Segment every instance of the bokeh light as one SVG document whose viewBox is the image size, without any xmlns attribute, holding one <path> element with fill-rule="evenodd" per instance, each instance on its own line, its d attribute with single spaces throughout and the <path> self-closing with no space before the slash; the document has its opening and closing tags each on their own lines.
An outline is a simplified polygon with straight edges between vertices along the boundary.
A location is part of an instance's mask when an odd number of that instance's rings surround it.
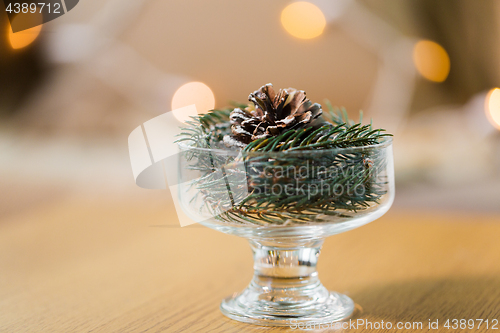
<svg viewBox="0 0 500 333">
<path fill-rule="evenodd" d="M 486 115 L 490 123 L 500 131 L 500 88 L 495 88 L 490 90 L 487 96 L 486 101 L 485 109 Z"/>
<path fill-rule="evenodd" d="M 326 25 L 326 20 L 324 15 L 320 9 L 312 3 L 306 2 L 294 2 L 282 10 L 281 17 L 281 22 L 286 31 L 295 37 L 303 39 L 312 39 L 322 34 Z"/>
<path fill-rule="evenodd" d="M 197 113 L 205 113 L 210 110 L 214 109 L 215 105 L 215 99 L 214 95 L 212 91 L 208 86 L 201 82 L 189 82 L 189 83 L 182 85 L 175 93 L 172 100 L 172 110 L 174 110 L 190 105 L 195 104 L 197 109 Z M 177 113 L 174 111 L 174 116 L 180 121 L 184 122 L 189 119 L 189 115 Z"/>
<path fill-rule="evenodd" d="M 12 30 L 9 24 L 8 29 L 8 39 L 10 44 L 13 49 L 21 49 L 28 46 L 34 42 L 40 34 L 42 28 L 41 24 L 32 28 L 14 33 L 13 34 Z M 31 22 L 38 22 L 42 23 L 43 18 L 41 13 L 36 12 L 34 13 L 24 13 L 16 15 L 13 19 L 12 25 L 16 20 L 28 20 Z"/>
<path fill-rule="evenodd" d="M 426 40 L 421 40 L 414 45 L 413 56 L 414 63 L 419 73 L 425 78 L 434 82 L 444 82 L 448 76 L 450 69 L 450 59 L 445 49 L 440 45 L 432 41 Z"/>
</svg>

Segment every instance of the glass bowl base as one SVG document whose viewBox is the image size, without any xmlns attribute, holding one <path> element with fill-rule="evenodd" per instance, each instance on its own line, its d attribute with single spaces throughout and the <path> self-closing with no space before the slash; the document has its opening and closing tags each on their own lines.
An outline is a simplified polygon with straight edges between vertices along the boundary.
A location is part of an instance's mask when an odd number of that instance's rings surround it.
<svg viewBox="0 0 500 333">
<path fill-rule="evenodd" d="M 355 309 L 355 304 L 348 296 L 335 292 L 327 292 L 328 294 L 313 301 L 296 302 L 282 299 L 278 300 L 273 299 L 269 300 L 262 299 L 251 301 L 247 289 L 243 293 L 224 299 L 221 304 L 220 308 L 223 314 L 231 319 L 250 324 L 268 326 L 286 326 L 294 328 L 302 327 L 319 327 L 319 325 L 345 320 L 352 316 Z"/>
</svg>

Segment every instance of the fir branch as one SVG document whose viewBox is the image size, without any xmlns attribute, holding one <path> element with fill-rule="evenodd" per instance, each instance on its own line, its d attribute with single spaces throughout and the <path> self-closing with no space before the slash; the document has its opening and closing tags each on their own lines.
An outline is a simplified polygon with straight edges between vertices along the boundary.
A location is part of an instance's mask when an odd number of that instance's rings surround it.
<svg viewBox="0 0 500 333">
<path fill-rule="evenodd" d="M 373 129 L 372 124 L 362 125 L 362 112 L 358 124 L 348 118 L 345 109 L 334 108 L 327 102 L 328 109 L 322 115 L 324 120 L 319 127 L 292 128 L 276 136 L 254 140 L 241 150 L 242 155 L 238 159 L 231 155 L 225 156 L 201 150 L 192 149 L 184 152 L 186 161 L 191 161 L 187 168 L 200 172 L 201 176 L 190 183 L 201 194 L 204 205 L 199 209 L 206 209 L 210 215 L 223 222 L 258 226 L 273 225 L 288 225 L 330 221 L 329 217 L 346 218 L 352 213 L 365 210 L 379 203 L 381 198 L 386 194 L 386 179 L 379 174 L 385 168 L 386 158 L 376 149 L 371 149 L 370 146 L 380 143 L 388 136 L 383 129 Z M 206 114 L 193 118 L 183 130 L 177 142 L 188 141 L 192 148 L 225 148 L 222 137 L 230 133 L 229 115 L 232 109 L 213 110 Z M 294 185 L 297 177 L 268 177 L 265 171 L 292 167 L 296 170 L 309 165 L 310 161 L 314 171 L 309 175 L 300 179 L 301 184 L 325 188 L 333 188 L 337 186 L 356 187 L 361 185 L 364 189 L 364 193 L 344 193 L 337 195 L 318 193 L 301 193 L 300 188 Z M 291 187 L 291 193 L 279 194 L 268 191 L 274 186 Z M 335 152 L 336 148 L 367 147 L 367 150 L 351 152 Z M 313 158 L 302 154 L 312 150 L 324 150 L 324 153 L 315 154 Z M 329 175 L 320 169 L 324 167 L 335 168 L 337 174 Z M 238 164 L 244 165 L 244 171 L 233 167 Z M 249 192 L 239 191 L 247 188 Z M 238 107 L 244 106 L 234 103 Z"/>
</svg>

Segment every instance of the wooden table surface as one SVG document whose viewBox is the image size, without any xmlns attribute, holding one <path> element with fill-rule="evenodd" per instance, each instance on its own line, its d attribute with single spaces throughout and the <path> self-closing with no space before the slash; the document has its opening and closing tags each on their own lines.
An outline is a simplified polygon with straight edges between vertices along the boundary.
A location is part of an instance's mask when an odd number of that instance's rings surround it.
<svg viewBox="0 0 500 333">
<path fill-rule="evenodd" d="M 111 199 L 63 196 L 0 216 L 0 332 L 267 332 L 298 331 L 287 328 L 268 328 L 242 324 L 225 318 L 218 309 L 221 299 L 244 288 L 252 277 L 252 261 L 250 249 L 245 240 L 198 226 L 178 227 L 164 191 L 139 199 L 145 193 L 140 190 L 138 196 Z M 442 326 L 447 319 L 500 319 L 500 216 L 402 211 L 391 210 L 386 216 L 364 227 L 326 239 L 319 263 L 320 278 L 326 287 L 350 295 L 362 310 L 355 317 L 374 322 L 422 322 L 425 332 L 429 321 L 439 320 L 440 329 L 432 331 L 453 332 Z M 367 331 L 360 328 L 347 331 Z"/>
</svg>

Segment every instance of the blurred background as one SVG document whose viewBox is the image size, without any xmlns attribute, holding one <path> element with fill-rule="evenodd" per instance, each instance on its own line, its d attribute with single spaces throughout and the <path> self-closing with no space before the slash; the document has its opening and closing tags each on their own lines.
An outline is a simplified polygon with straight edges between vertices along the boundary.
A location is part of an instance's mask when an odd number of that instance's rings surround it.
<svg viewBox="0 0 500 333">
<path fill-rule="evenodd" d="M 147 120 L 175 108 L 195 103 L 200 111 L 227 106 L 232 101 L 246 102 L 249 93 L 270 82 L 277 88 L 295 87 L 306 91 L 311 101 L 322 103 L 326 98 L 334 105 L 345 107 L 354 119 L 363 109 L 365 119 L 373 119 L 374 125 L 394 133 L 397 191 L 394 209 L 422 209 L 496 213 L 500 211 L 500 2 L 492 0 L 431 1 L 317 0 L 305 2 L 256 0 L 250 1 L 84 0 L 64 16 L 41 26 L 13 34 L 6 14 L 0 14 L 0 189 L 0 217 L 32 211 L 49 204 L 56 205 L 70 198 L 142 203 L 171 210 L 167 191 L 144 190 L 135 186 L 128 156 L 127 137 L 132 130 Z"/>
</svg>

